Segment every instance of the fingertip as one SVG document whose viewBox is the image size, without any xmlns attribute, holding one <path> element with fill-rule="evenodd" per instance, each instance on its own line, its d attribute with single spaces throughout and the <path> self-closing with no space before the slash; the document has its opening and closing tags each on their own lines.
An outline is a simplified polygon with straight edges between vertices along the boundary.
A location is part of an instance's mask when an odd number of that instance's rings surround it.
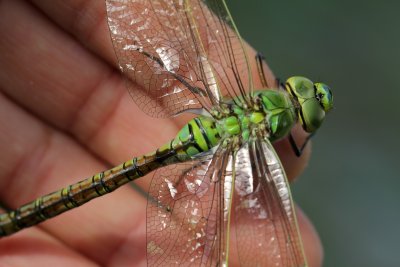
<svg viewBox="0 0 400 267">
<path fill-rule="evenodd" d="M 308 264 L 309 267 L 318 267 L 322 266 L 324 254 L 322 244 L 318 234 L 315 228 L 309 219 L 301 209 L 296 205 L 296 212 L 303 243 L 304 248 Z"/>
</svg>

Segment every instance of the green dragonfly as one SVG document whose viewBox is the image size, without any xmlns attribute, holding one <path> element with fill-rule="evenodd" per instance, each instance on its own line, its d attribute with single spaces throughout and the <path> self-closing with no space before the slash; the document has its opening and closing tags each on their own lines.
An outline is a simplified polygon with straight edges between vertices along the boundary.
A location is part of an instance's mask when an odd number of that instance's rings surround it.
<svg viewBox="0 0 400 267">
<path fill-rule="evenodd" d="M 289 187 L 283 167 L 270 142 L 288 136 L 296 154 L 300 155 L 308 140 L 298 148 L 291 134 L 292 128 L 298 121 L 310 136 L 319 128 L 326 114 L 333 106 L 333 99 L 329 87 L 322 83 L 315 83 L 304 77 L 291 77 L 284 83 L 268 84 L 264 75 L 261 56 L 257 56 L 257 69 L 264 88 L 255 91 L 248 58 L 242 41 L 224 0 L 106 0 L 107 15 L 111 37 L 121 70 L 126 78 L 126 85 L 134 101 L 148 115 L 160 118 L 190 112 L 198 115 L 186 124 L 170 142 L 150 153 L 130 160 L 118 166 L 39 198 L 12 211 L 0 215 L 0 236 L 6 236 L 60 214 L 110 192 L 125 184 L 156 170 L 148 194 L 147 219 L 147 257 L 149 266 L 169 266 L 181 264 L 187 266 L 227 266 L 229 261 L 230 229 L 234 221 L 240 263 L 244 266 L 307 266 Z"/>
</svg>

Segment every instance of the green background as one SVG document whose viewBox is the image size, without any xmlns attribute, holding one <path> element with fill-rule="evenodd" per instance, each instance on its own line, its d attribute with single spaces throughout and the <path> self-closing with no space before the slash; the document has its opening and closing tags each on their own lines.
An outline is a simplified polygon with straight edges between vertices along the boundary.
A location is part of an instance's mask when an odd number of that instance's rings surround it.
<svg viewBox="0 0 400 267">
<path fill-rule="evenodd" d="M 240 33 L 250 44 L 265 55 L 270 66 L 276 75 L 282 79 L 294 75 L 304 75 L 315 81 L 323 81 L 330 85 L 334 93 L 335 107 L 313 141 L 313 153 L 308 169 L 294 185 L 294 197 L 315 224 L 323 242 L 325 254 L 324 267 L 392 267 L 400 267 L 400 235 L 399 231 L 400 213 L 400 176 L 396 173 L 399 166 L 399 105 L 400 88 L 398 80 L 400 76 L 400 1 L 273 1 L 259 0 L 239 1 L 227 0 Z"/>
</svg>

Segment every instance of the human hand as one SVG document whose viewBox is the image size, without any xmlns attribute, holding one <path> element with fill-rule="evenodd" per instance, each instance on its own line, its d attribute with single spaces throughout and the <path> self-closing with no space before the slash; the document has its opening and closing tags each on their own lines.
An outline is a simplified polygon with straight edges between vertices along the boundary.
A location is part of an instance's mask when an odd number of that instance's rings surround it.
<svg viewBox="0 0 400 267">
<path fill-rule="evenodd" d="M 154 120 L 143 114 L 129 97 L 115 63 L 115 59 L 108 32 L 103 1 L 53 1 L 33 0 L 29 1 L 3 1 L 0 5 L 0 29 L 2 38 L 0 42 L 0 86 L 2 90 L 0 97 L 0 152 L 0 194 L 2 202 L 14 208 L 33 199 L 135 156 L 151 151 L 174 136 L 185 121 L 181 119 Z M 145 265 L 146 241 L 145 221 L 146 201 L 142 195 L 128 187 L 124 187 L 111 194 L 11 237 L 0 240 L 0 265 L 37 266 L 105 266 Z M 322 254 L 320 244 L 312 226 L 301 212 L 297 212 L 310 266 L 320 266 Z M 281 141 L 276 147 L 290 179 L 296 177 L 303 169 L 308 158 L 309 148 L 301 158 L 295 157 L 287 141 Z M 144 178 L 139 184 L 146 190 L 149 179 Z M 160 128 L 164 135 L 160 139 Z"/>
</svg>

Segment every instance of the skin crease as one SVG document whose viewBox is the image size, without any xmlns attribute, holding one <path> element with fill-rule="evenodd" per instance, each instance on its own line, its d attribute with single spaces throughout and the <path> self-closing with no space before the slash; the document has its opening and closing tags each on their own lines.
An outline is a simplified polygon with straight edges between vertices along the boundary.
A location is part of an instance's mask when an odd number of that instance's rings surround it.
<svg viewBox="0 0 400 267">
<path fill-rule="evenodd" d="M 115 165 L 132 157 L 151 151 L 172 138 L 187 120 L 188 116 L 172 119 L 153 119 L 141 112 L 128 95 L 118 70 L 106 23 L 104 2 L 99 0 L 37 0 L 33 1 L 0 1 L 0 89 L 0 152 L 0 202 L 14 208 L 35 198 Z M 118 190 L 51 220 L 0 241 L 0 266 L 145 266 L 146 232 L 145 228 L 146 208 L 146 199 L 128 185 Z M 322 247 L 313 226 L 298 208 L 297 213 L 310 267 L 322 266 Z M 298 176 L 304 168 L 309 158 L 310 145 L 300 159 L 295 156 L 287 140 L 282 140 L 275 145 L 290 180 Z M 151 179 L 150 175 L 136 182 L 146 190 Z M 295 134 L 299 144 L 305 136 L 300 127 L 296 127 Z M 255 70 L 254 51 L 248 48 L 251 65 Z M 255 86 L 261 86 L 254 71 Z M 268 80 L 273 81 L 272 73 L 268 70 Z"/>
</svg>

